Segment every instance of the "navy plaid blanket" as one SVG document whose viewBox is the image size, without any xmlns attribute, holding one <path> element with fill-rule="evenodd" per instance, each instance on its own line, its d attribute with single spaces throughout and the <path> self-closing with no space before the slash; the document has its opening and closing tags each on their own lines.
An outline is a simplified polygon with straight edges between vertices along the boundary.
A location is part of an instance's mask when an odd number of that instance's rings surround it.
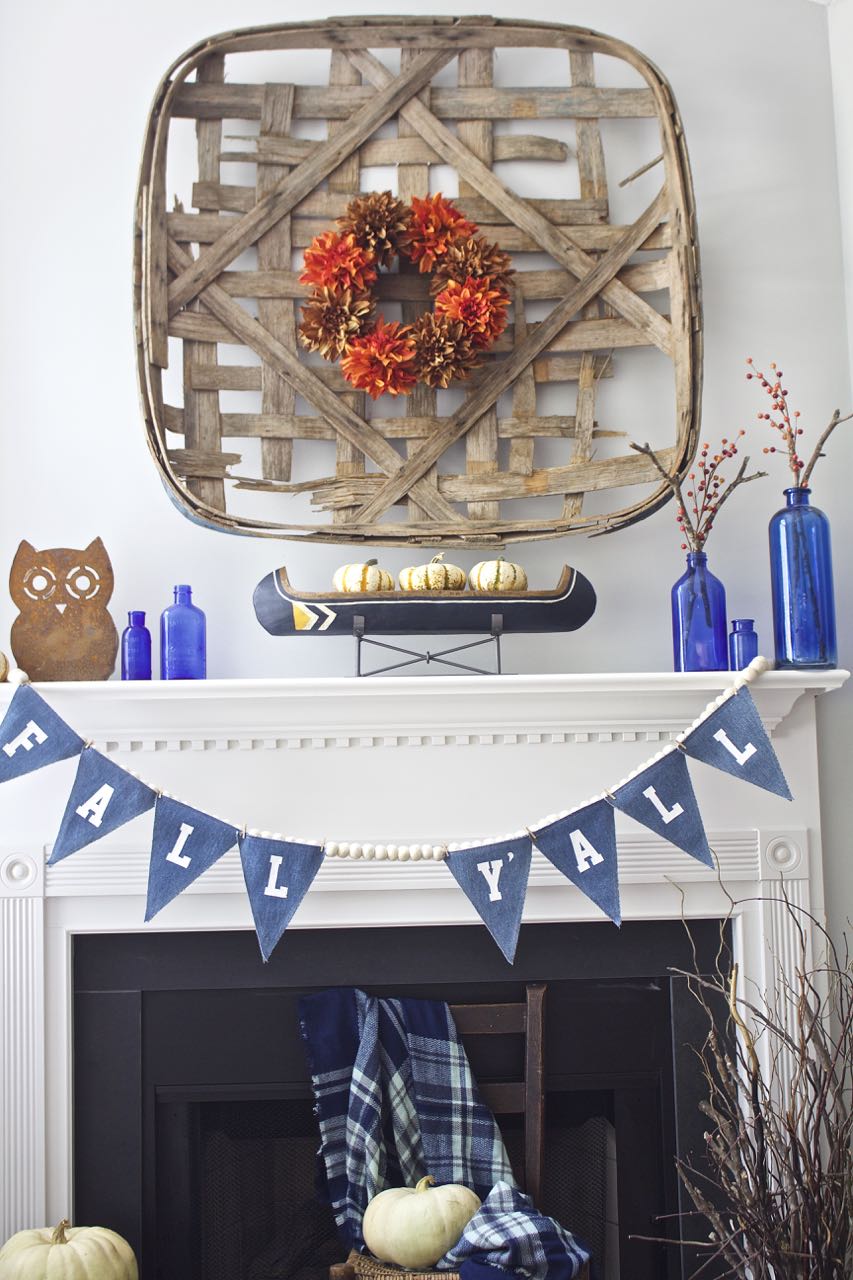
<svg viewBox="0 0 853 1280">
<path fill-rule="evenodd" d="M 321 1139 L 321 1182 L 347 1248 L 362 1249 L 361 1221 L 369 1200 L 388 1186 L 411 1185 L 429 1172 L 439 1183 L 459 1182 L 473 1189 L 484 1204 L 443 1266 L 468 1268 L 491 1264 L 505 1270 L 521 1269 L 533 1280 L 566 1280 L 576 1274 L 587 1256 L 557 1224 L 536 1214 L 529 1200 L 517 1191 L 500 1132 L 488 1108 L 482 1102 L 446 1003 L 411 999 L 377 999 L 355 989 L 334 989 L 300 999 L 300 1024 L 309 1059 Z M 568 1269 L 556 1271 L 550 1233 L 561 1249 Z M 477 1242 L 499 1237 L 501 1216 L 506 1220 L 499 1250 Z M 470 1241 L 465 1263 L 455 1253 Z"/>
<path fill-rule="evenodd" d="M 574 1280 L 590 1255 L 575 1238 L 555 1221 L 538 1213 L 531 1200 L 514 1186 L 500 1181 L 492 1190 L 454 1248 L 446 1254 L 440 1263 L 458 1269 L 463 1280 L 490 1280 L 507 1272 L 520 1274 L 535 1280 Z"/>
</svg>

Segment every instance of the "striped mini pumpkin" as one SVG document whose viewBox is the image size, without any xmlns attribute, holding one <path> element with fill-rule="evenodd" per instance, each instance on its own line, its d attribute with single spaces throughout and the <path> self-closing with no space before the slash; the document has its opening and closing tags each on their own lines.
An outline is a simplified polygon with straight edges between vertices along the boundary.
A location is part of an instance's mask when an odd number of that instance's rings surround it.
<svg viewBox="0 0 853 1280">
<path fill-rule="evenodd" d="M 363 563 L 346 564 L 338 568 L 333 577 L 334 590 L 345 593 L 354 593 L 384 591 L 394 590 L 394 582 L 391 574 L 380 567 L 374 558 Z"/>
<path fill-rule="evenodd" d="M 444 553 L 439 553 L 427 564 L 405 568 L 399 574 L 399 586 L 402 591 L 434 591 L 463 590 L 466 582 L 466 575 L 464 570 L 458 566 L 444 563 Z"/>
<path fill-rule="evenodd" d="M 527 589 L 528 583 L 525 570 L 517 564 L 506 561 L 502 556 L 497 559 L 480 562 L 473 567 L 469 575 L 469 585 L 475 592 L 502 592 L 523 591 Z"/>
</svg>

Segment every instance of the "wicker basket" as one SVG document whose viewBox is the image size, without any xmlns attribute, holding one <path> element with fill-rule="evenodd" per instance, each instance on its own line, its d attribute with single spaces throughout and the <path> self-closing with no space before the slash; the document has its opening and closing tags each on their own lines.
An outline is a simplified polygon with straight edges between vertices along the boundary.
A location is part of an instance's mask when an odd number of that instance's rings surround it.
<svg viewBox="0 0 853 1280">
<path fill-rule="evenodd" d="M 349 1259 L 357 1276 L 365 1280 L 400 1280 L 404 1277 L 417 1277 L 421 1280 L 459 1280 L 459 1273 L 448 1270 L 417 1270 L 405 1269 L 388 1262 L 382 1262 L 369 1255 L 353 1253 Z"/>
<path fill-rule="evenodd" d="M 696 446 L 701 385 L 701 312 L 694 201 L 683 129 L 669 86 L 658 70 L 631 46 L 585 29 L 508 18 L 345 18 L 241 30 L 203 40 L 170 68 L 157 91 L 147 130 L 137 201 L 136 302 L 140 380 L 150 448 L 172 496 L 195 520 L 244 533 L 330 542 L 475 547 L 617 529 L 646 515 L 670 495 L 650 460 L 628 450 L 624 437 L 638 431 L 636 404 L 653 399 L 655 421 L 673 421 L 672 436 L 651 440 L 669 474 L 684 473 Z M 512 322 L 459 396 L 418 386 L 410 396 L 374 406 L 345 382 L 338 367 L 306 356 L 297 346 L 300 255 L 313 236 L 332 227 L 353 194 L 390 184 L 363 174 L 375 165 L 394 168 L 399 196 L 427 195 L 434 166 L 455 170 L 460 210 L 514 257 Z M 409 322 L 429 306 L 428 280 L 412 269 L 382 276 L 379 298 L 388 315 Z M 506 87 L 519 51 L 553 73 L 546 87 Z M 614 376 L 629 379 L 633 393 L 614 409 L 599 383 Z M 197 162 L 189 173 L 185 148 L 187 120 L 196 124 Z M 623 182 L 607 191 L 605 139 Z M 167 163 L 170 183 L 183 183 L 174 210 L 167 209 Z M 307 137 L 303 124 L 320 120 L 326 137 Z M 609 71 L 606 87 L 595 83 L 599 55 Z M 612 88 L 614 66 L 628 85 Z M 323 59 L 329 84 L 315 83 Z M 674 414 L 663 408 L 671 384 Z M 511 160 L 512 188 L 501 178 Z M 626 146 L 640 148 L 626 165 Z M 611 420 L 629 405 L 625 423 Z"/>
</svg>

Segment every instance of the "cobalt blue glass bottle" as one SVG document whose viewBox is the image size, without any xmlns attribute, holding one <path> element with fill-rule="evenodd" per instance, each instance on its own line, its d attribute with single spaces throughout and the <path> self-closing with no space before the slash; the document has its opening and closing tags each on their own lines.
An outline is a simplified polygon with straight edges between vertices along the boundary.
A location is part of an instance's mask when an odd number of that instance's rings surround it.
<svg viewBox="0 0 853 1280">
<path fill-rule="evenodd" d="M 732 630 L 729 636 L 729 665 L 731 670 L 744 670 L 758 654 L 758 638 L 755 632 L 753 619 L 733 619 L 732 624 Z"/>
<path fill-rule="evenodd" d="M 673 586 L 671 595 L 674 671 L 711 671 L 728 669 L 727 640 L 727 617 L 725 591 L 722 583 L 708 570 L 706 553 L 692 550 L 687 556 L 687 568 L 685 573 Z"/>
<path fill-rule="evenodd" d="M 829 521 L 823 512 L 810 506 L 810 490 L 804 486 L 785 489 L 786 507 L 774 515 L 769 526 L 772 597 L 776 667 L 781 668 L 834 668 L 837 664 L 836 628 Z"/>
<path fill-rule="evenodd" d="M 174 588 L 174 603 L 163 611 L 161 616 L 160 639 L 161 679 L 203 679 L 206 675 L 206 621 L 204 612 L 192 603 L 191 586 L 177 584 Z"/>
<path fill-rule="evenodd" d="M 121 680 L 150 680 L 152 675 L 151 654 L 151 635 L 145 624 L 145 613 L 141 611 L 130 611 L 128 615 L 128 625 L 122 633 L 121 642 Z"/>
</svg>

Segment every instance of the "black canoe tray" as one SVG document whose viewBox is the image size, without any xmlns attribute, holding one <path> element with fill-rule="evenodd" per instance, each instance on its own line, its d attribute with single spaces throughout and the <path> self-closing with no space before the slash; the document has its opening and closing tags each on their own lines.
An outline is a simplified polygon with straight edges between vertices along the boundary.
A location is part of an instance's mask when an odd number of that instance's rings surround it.
<svg viewBox="0 0 853 1280">
<path fill-rule="evenodd" d="M 491 632 L 497 615 L 502 633 L 566 632 L 578 629 L 589 620 L 595 609 L 596 595 L 589 581 L 578 571 L 564 565 L 556 589 L 507 592 L 444 591 L 347 593 L 297 591 L 291 586 L 284 566 L 265 576 L 254 590 L 255 613 L 262 626 L 273 635 L 354 635 L 359 630 L 375 635 L 455 635 Z"/>
</svg>

